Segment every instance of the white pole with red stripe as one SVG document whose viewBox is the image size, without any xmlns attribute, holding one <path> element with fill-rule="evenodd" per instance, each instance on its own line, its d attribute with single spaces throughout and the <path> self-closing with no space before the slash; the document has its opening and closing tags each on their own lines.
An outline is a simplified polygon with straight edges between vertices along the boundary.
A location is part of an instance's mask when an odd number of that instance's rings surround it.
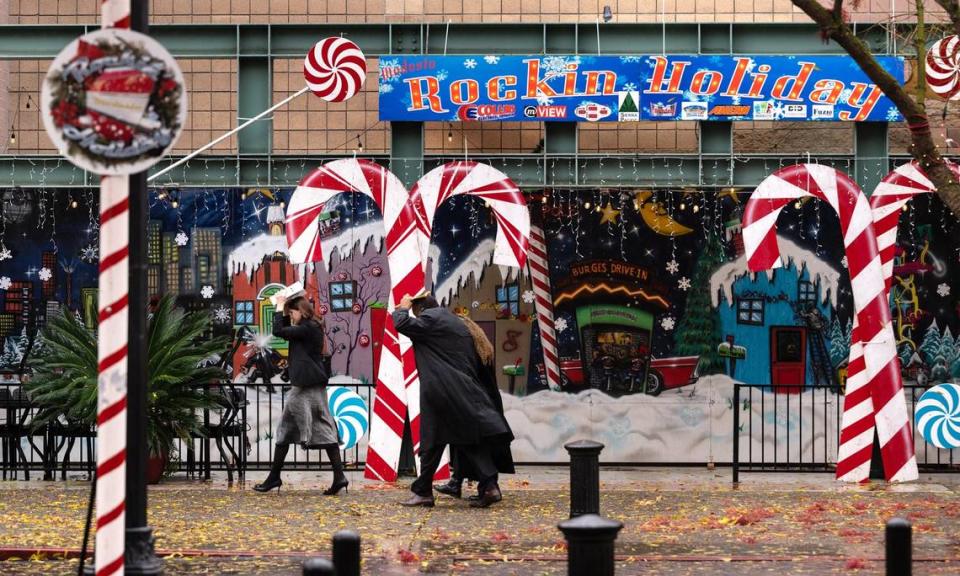
<svg viewBox="0 0 960 576">
<path fill-rule="evenodd" d="M 867 480 L 871 453 L 873 424 L 875 420 L 887 481 L 915 480 L 918 476 L 910 419 L 903 393 L 895 342 L 870 206 L 866 196 L 849 177 L 827 166 L 804 164 L 780 169 L 763 181 L 749 199 L 743 217 L 743 236 L 749 268 L 753 272 L 782 267 L 776 236 L 776 220 L 785 205 L 805 196 L 816 197 L 828 203 L 839 215 L 848 260 L 857 324 L 852 345 L 839 452 L 836 478 L 847 481 Z"/>
<path fill-rule="evenodd" d="M 558 349 L 554 321 L 553 299 L 549 275 L 549 262 L 544 232 L 540 226 L 531 224 L 530 243 L 530 249 L 528 262 L 535 299 L 535 307 L 542 351 L 544 360 L 545 375 L 548 387 L 552 390 L 560 390 L 561 384 Z"/>
<path fill-rule="evenodd" d="M 101 576 L 124 575 L 127 428 L 129 255 L 129 176 L 102 176 L 100 192 L 100 240 L 98 352 L 98 410 L 95 574 Z M 102 28 L 130 28 L 130 0 L 105 0 L 100 7 Z"/>
</svg>

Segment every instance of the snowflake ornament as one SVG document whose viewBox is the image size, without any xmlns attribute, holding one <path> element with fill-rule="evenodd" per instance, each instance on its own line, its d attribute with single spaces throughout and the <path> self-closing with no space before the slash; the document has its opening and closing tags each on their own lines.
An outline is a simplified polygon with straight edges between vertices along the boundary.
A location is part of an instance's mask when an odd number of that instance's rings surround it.
<svg viewBox="0 0 960 576">
<path fill-rule="evenodd" d="M 225 306 L 221 305 L 213 310 L 213 317 L 215 322 L 219 324 L 226 324 L 230 322 L 231 318 L 231 314 L 230 309 Z"/>
<path fill-rule="evenodd" d="M 188 244 L 189 240 L 188 236 L 185 232 L 181 231 L 175 236 L 175 242 L 177 246 L 184 246 Z"/>
<path fill-rule="evenodd" d="M 844 268 L 848 268 L 849 265 L 847 256 L 844 256 L 841 260 L 841 264 Z"/>
<path fill-rule="evenodd" d="M 476 309 L 479 308 L 480 304 L 478 300 L 477 302 L 476 300 L 472 302 L 472 308 Z"/>
<path fill-rule="evenodd" d="M 7 259 L 12 259 L 12 252 L 8 249 L 4 247 L 3 249 L 0 249 L 0 261 L 9 260 Z"/>
<path fill-rule="evenodd" d="M 214 288 L 209 285 L 204 285 L 201 290 L 201 296 L 205 299 L 212 299 L 215 293 Z"/>
<path fill-rule="evenodd" d="M 39 270 L 38 275 L 41 281 L 49 281 L 52 277 L 52 272 L 48 267 L 44 267 Z"/>
<path fill-rule="evenodd" d="M 500 61 L 500 57 L 495 55 L 488 55 L 484 57 L 484 59 L 487 64 L 494 65 L 499 63 Z"/>
<path fill-rule="evenodd" d="M 666 264 L 666 270 L 671 274 L 676 274 L 679 270 L 679 263 L 674 259 L 673 259 Z"/>
<path fill-rule="evenodd" d="M 568 326 L 566 319 L 561 317 L 555 320 L 555 329 L 557 333 L 562 332 L 566 330 Z"/>
<path fill-rule="evenodd" d="M 685 277 L 681 277 L 678 283 L 678 288 L 686 292 L 691 286 L 691 280 Z"/>
<path fill-rule="evenodd" d="M 531 290 L 526 290 L 522 295 L 523 301 L 528 304 L 533 303 L 535 299 L 535 293 Z"/>
<path fill-rule="evenodd" d="M 0 290 L 7 290 L 11 287 L 12 283 L 11 279 L 6 276 L 2 276 L 4 277 L 0 277 Z"/>
<path fill-rule="evenodd" d="M 98 248 L 95 244 L 91 244 L 81 249 L 80 253 L 80 257 L 82 261 L 89 264 L 96 263 L 99 258 L 99 252 Z"/>
<path fill-rule="evenodd" d="M 675 320 L 672 316 L 667 316 L 662 319 L 660 323 L 662 328 L 667 331 L 672 331 L 675 327 Z"/>
<path fill-rule="evenodd" d="M 942 297 L 950 296 L 951 289 L 949 285 L 945 283 L 940 283 L 937 288 L 937 294 Z"/>
<path fill-rule="evenodd" d="M 474 69 L 477 65 L 477 61 L 471 58 L 464 61 L 464 66 L 469 69 Z"/>
</svg>

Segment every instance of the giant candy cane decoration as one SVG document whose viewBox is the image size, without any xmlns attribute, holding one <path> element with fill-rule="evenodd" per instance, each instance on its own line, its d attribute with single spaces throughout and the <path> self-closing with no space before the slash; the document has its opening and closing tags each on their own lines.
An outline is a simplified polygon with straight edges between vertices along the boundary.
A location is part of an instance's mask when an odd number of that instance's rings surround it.
<svg viewBox="0 0 960 576">
<path fill-rule="evenodd" d="M 98 402 L 97 463 L 95 557 L 95 576 L 124 575 L 127 426 L 127 403 L 129 312 L 129 176 L 102 176 L 100 190 L 100 246 L 98 316 Z M 105 0 L 101 5 L 101 23 L 103 28 L 130 28 L 130 0 Z"/>
<path fill-rule="evenodd" d="M 515 183 L 500 171 L 488 165 L 470 161 L 455 161 L 435 168 L 422 177 L 411 192 L 411 202 L 415 208 L 420 228 L 426 232 L 428 239 L 431 234 L 436 211 L 445 201 L 454 196 L 464 194 L 484 199 L 489 205 L 498 223 L 493 262 L 497 264 L 522 269 L 526 262 L 530 236 L 530 218 L 524 197 Z M 415 450 L 419 445 L 419 396 L 407 397 L 410 408 L 411 428 Z M 423 261 L 424 272 L 427 263 Z"/>
<path fill-rule="evenodd" d="M 553 300 L 549 275 L 549 261 L 547 255 L 547 247 L 544 233 L 542 227 L 531 224 L 529 261 L 528 260 L 535 299 L 535 305 L 546 378 L 548 387 L 552 390 L 561 390 L 561 379 L 559 367 L 559 359 L 554 320 Z"/>
<path fill-rule="evenodd" d="M 903 395 L 894 337 L 868 198 L 850 178 L 827 166 L 804 164 L 780 169 L 761 183 L 748 201 L 743 218 L 743 237 L 750 271 L 761 271 L 782 266 L 776 239 L 776 219 L 785 205 L 801 197 L 810 196 L 826 201 L 838 214 L 844 236 L 857 322 L 855 340 L 862 345 L 856 350 L 852 345 L 838 459 L 837 478 L 849 481 L 862 481 L 867 479 L 872 446 L 874 419 L 879 437 L 886 478 L 890 481 L 914 480 L 918 477 L 909 416 Z"/>
<path fill-rule="evenodd" d="M 424 287 L 423 255 L 424 245 L 418 223 L 410 206 L 408 191 L 395 175 L 385 168 L 369 160 L 345 159 L 327 163 L 304 177 L 291 197 L 286 216 L 286 230 L 291 263 L 319 262 L 323 259 L 318 217 L 331 197 L 341 193 L 352 192 L 365 194 L 376 202 L 383 215 L 386 232 L 386 248 L 391 281 L 391 309 L 406 294 L 415 294 Z M 389 481 L 396 480 L 409 393 L 418 394 L 419 384 L 410 340 L 398 335 L 391 319 L 388 315 L 375 393 L 366 461 L 365 477 Z"/>
</svg>

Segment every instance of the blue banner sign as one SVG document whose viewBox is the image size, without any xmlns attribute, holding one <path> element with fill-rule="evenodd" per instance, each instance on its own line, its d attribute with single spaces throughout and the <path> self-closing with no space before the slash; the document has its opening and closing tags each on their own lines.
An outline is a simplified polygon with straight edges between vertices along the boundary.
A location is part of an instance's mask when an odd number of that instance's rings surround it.
<svg viewBox="0 0 960 576">
<path fill-rule="evenodd" d="M 578 122 L 660 120 L 725 121 L 734 120 L 833 121 L 902 121 L 896 107 L 848 56 L 720 56 L 716 55 L 544 56 L 380 56 L 379 90 L 380 120 L 388 121 L 557 121 Z M 897 57 L 878 57 L 880 64 L 898 80 L 904 80 L 904 61 Z"/>
</svg>

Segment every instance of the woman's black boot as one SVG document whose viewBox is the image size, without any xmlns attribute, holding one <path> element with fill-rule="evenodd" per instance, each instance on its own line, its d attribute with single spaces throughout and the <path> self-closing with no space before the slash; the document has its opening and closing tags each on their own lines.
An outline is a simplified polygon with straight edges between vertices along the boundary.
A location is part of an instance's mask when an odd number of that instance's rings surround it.
<svg viewBox="0 0 960 576">
<path fill-rule="evenodd" d="M 322 493 L 325 495 L 337 495 L 342 489 L 346 490 L 349 484 L 344 472 L 344 467 L 342 462 L 340 449 L 338 445 L 324 447 L 333 468 L 333 482 L 331 486 Z"/>
<path fill-rule="evenodd" d="M 279 444 L 275 446 L 274 455 L 274 460 L 267 478 L 262 483 L 254 485 L 253 490 L 260 492 L 268 492 L 276 488 L 278 492 L 282 484 L 280 474 L 286 458 L 289 448 L 288 444 Z"/>
</svg>

